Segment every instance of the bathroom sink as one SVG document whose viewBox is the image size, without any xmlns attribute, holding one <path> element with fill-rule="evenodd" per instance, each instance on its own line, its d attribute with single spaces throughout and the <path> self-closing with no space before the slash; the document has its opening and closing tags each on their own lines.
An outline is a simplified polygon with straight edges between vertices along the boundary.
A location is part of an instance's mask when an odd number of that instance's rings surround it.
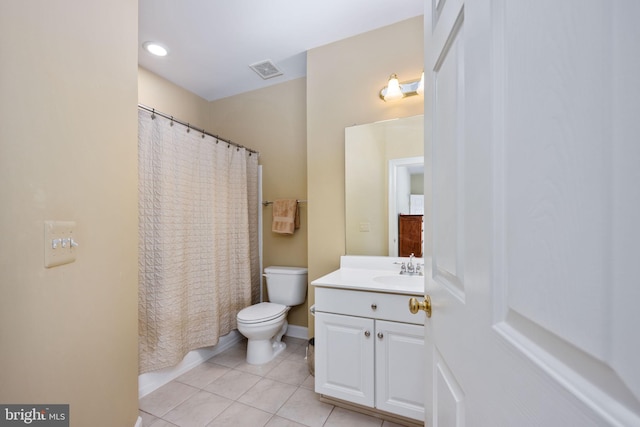
<svg viewBox="0 0 640 427">
<path fill-rule="evenodd" d="M 342 256 L 339 269 L 312 281 L 311 285 L 315 287 L 324 287 L 399 294 L 415 296 L 424 294 L 425 284 L 431 281 L 430 258 L 422 259 L 414 263 L 419 264 L 424 275 L 408 274 L 400 274 L 401 269 L 397 264 L 408 263 L 408 258 L 396 258 L 372 256 Z"/>
<path fill-rule="evenodd" d="M 387 286 L 391 288 L 398 287 L 406 288 L 407 287 L 416 287 L 418 290 L 423 288 L 425 276 L 413 275 L 404 275 L 396 274 L 394 275 L 386 275 L 374 277 L 373 281 Z"/>
</svg>

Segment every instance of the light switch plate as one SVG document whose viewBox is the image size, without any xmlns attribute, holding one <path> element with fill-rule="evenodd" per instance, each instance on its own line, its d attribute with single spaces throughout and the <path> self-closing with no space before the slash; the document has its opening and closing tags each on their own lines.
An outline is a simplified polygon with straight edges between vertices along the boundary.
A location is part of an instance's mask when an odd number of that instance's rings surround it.
<svg viewBox="0 0 640 427">
<path fill-rule="evenodd" d="M 74 233 L 76 225 L 75 221 L 45 221 L 44 226 L 44 265 L 48 268 L 70 263 L 76 260 L 77 245 L 74 239 Z"/>
<path fill-rule="evenodd" d="M 359 231 L 362 232 L 369 232 L 370 230 L 370 223 L 368 222 L 360 222 L 359 227 Z"/>
</svg>

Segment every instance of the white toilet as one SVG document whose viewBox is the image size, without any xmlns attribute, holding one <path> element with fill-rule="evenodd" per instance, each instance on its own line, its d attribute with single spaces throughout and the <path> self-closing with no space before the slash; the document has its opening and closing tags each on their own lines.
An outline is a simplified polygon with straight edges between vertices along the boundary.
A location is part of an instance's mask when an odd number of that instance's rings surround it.
<svg viewBox="0 0 640 427">
<path fill-rule="evenodd" d="M 286 348 L 286 344 L 280 341 L 282 337 L 286 332 L 288 325 L 286 318 L 289 310 L 292 306 L 304 303 L 307 289 L 307 268 L 297 267 L 273 266 L 265 268 L 266 283 L 270 302 L 262 302 L 243 309 L 237 315 L 237 329 L 248 339 L 247 348 L 247 363 L 257 365 L 263 364 L 270 361 Z"/>
</svg>

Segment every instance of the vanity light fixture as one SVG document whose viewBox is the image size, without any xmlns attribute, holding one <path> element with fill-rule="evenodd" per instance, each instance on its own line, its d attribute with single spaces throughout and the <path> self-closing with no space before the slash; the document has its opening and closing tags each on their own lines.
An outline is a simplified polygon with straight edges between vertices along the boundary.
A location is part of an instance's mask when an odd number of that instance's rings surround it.
<svg viewBox="0 0 640 427">
<path fill-rule="evenodd" d="M 410 96 L 419 95 L 423 95 L 424 91 L 424 72 L 419 80 L 414 80 L 400 83 L 398 77 L 395 73 L 390 76 L 387 86 L 382 88 L 379 93 L 379 97 L 386 102 L 395 101 Z"/>
<path fill-rule="evenodd" d="M 165 56 L 169 53 L 168 52 L 167 48 L 156 42 L 154 42 L 148 41 L 143 43 L 143 48 L 148 52 L 155 56 L 159 56 L 161 57 Z"/>
<path fill-rule="evenodd" d="M 423 96 L 424 94 L 424 70 L 421 75 L 420 82 L 419 80 L 418 86 L 416 90 L 417 94 Z"/>
</svg>

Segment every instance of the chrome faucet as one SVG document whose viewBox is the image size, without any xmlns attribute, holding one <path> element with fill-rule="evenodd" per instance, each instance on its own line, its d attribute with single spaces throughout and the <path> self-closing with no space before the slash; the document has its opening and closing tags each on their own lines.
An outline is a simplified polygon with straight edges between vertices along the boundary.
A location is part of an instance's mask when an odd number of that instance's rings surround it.
<svg viewBox="0 0 640 427">
<path fill-rule="evenodd" d="M 410 274 L 415 272 L 415 268 L 414 261 L 415 257 L 414 253 L 411 253 L 409 259 L 409 261 L 407 265 L 407 272 L 410 273 Z"/>
<path fill-rule="evenodd" d="M 402 275 L 416 275 L 423 276 L 424 274 L 422 268 L 424 264 L 418 263 L 415 262 L 415 256 L 413 252 L 409 257 L 408 263 L 402 262 L 394 262 L 394 264 L 401 264 L 401 268 L 399 274 Z"/>
</svg>

